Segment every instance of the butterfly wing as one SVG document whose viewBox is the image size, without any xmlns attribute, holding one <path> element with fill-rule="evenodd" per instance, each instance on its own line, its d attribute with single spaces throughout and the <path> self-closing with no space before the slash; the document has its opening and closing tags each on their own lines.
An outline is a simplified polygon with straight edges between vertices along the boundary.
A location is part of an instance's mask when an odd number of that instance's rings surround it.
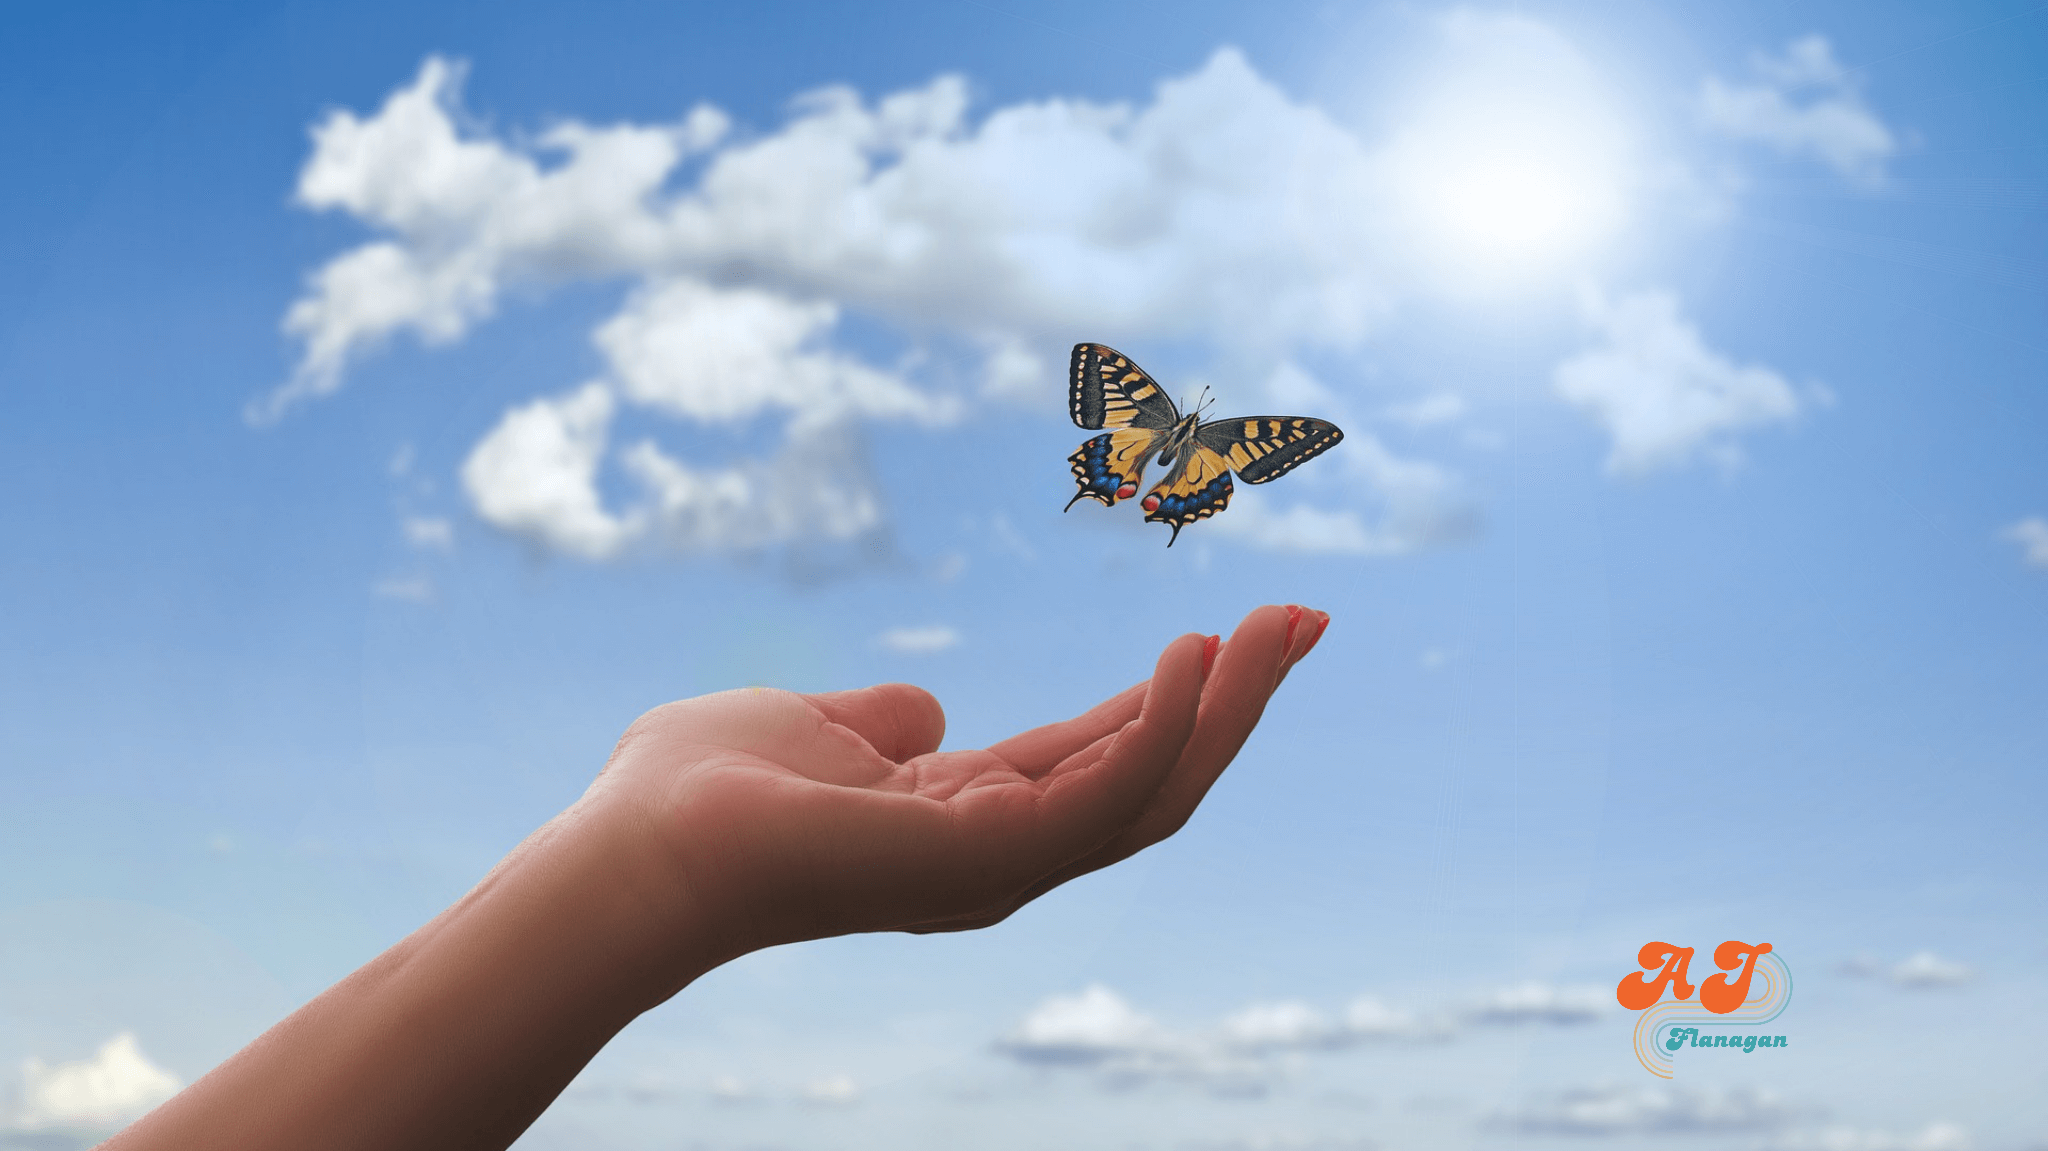
<svg viewBox="0 0 2048 1151">
<path fill-rule="evenodd" d="M 1227 507 L 1233 489 L 1228 459 L 1198 441 L 1188 447 L 1185 461 L 1149 492 L 1141 503 L 1147 522 L 1162 522 L 1171 525 L 1173 532 L 1168 547 L 1177 539 L 1178 531 L 1187 524 L 1211 516 Z"/>
<path fill-rule="evenodd" d="M 1161 433 L 1147 428 L 1125 428 L 1093 437 L 1068 458 L 1079 490 L 1066 507 L 1084 497 L 1095 499 L 1106 506 L 1113 506 L 1118 500 L 1135 496 L 1146 464 L 1156 448 Z"/>
<path fill-rule="evenodd" d="M 1334 424 L 1314 418 L 1258 416 L 1232 418 L 1204 423 L 1197 428 L 1195 437 L 1198 448 L 1217 454 L 1247 483 L 1260 484 L 1277 478 L 1340 442 L 1344 434 Z"/>
<path fill-rule="evenodd" d="M 1147 462 L 1158 447 L 1162 435 L 1181 420 L 1170 397 L 1147 373 L 1115 350 L 1099 344 L 1085 343 L 1075 345 L 1070 359 L 1070 413 L 1076 425 L 1089 429 L 1117 429 L 1089 440 L 1068 458 L 1079 489 L 1068 508 L 1082 497 L 1092 498 L 1107 506 L 1136 494 Z"/>
<path fill-rule="evenodd" d="M 1070 361 L 1070 413 L 1075 424 L 1085 429 L 1136 427 L 1163 431 L 1171 428 L 1180 421 L 1179 411 L 1163 388 L 1151 377 L 1119 352 L 1100 344 L 1080 343 L 1073 348 Z"/>
</svg>

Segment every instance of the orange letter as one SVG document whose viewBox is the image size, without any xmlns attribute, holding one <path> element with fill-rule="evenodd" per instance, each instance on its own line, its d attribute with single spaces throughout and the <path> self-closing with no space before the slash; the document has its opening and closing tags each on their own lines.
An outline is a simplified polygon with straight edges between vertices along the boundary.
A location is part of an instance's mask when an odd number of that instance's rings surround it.
<svg viewBox="0 0 2048 1151">
<path fill-rule="evenodd" d="M 1740 973 L 1732 982 L 1728 974 L 1717 974 L 1704 981 L 1700 991 L 1700 1003 L 1711 1012 L 1726 1015 L 1745 1003 L 1758 958 L 1772 950 L 1772 945 L 1766 942 L 1754 945 L 1732 940 L 1721 943 L 1714 952 L 1715 964 L 1725 972 L 1733 970 L 1739 965 Z"/>
<path fill-rule="evenodd" d="M 1661 942 L 1650 942 L 1639 951 L 1638 963 L 1646 971 L 1658 971 L 1654 978 L 1648 974 L 1624 976 L 1617 987 L 1617 1001 L 1628 1010 L 1640 1010 L 1650 1007 L 1661 999 L 1666 985 L 1672 985 L 1677 999 L 1689 999 L 1695 987 L 1686 978 L 1694 949 Z"/>
</svg>

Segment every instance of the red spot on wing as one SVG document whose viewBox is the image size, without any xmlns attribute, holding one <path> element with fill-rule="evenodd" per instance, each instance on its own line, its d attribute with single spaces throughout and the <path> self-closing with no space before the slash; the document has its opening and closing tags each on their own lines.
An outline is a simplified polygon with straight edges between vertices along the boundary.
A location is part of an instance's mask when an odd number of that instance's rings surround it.
<svg viewBox="0 0 2048 1151">
<path fill-rule="evenodd" d="M 1126 499 L 1131 497 L 1136 494 L 1136 487 L 1134 483 L 1124 483 L 1117 491 L 1117 498 L 1122 499 Z"/>
<path fill-rule="evenodd" d="M 1160 503 L 1159 498 L 1155 495 L 1149 495 L 1142 501 L 1141 506 L 1145 512 L 1150 513 L 1156 511 Z"/>
</svg>

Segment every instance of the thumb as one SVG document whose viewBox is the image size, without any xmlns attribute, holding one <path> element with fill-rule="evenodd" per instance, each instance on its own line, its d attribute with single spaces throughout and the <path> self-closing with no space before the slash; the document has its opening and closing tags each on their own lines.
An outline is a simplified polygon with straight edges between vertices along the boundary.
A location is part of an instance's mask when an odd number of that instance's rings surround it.
<svg viewBox="0 0 2048 1151">
<path fill-rule="evenodd" d="M 867 741 L 877 753 L 896 764 L 937 750 L 943 738 L 946 722 L 942 706 L 928 691 L 909 684 L 890 683 L 849 691 L 812 694 L 803 697 L 830 722 L 848 728 Z"/>
</svg>

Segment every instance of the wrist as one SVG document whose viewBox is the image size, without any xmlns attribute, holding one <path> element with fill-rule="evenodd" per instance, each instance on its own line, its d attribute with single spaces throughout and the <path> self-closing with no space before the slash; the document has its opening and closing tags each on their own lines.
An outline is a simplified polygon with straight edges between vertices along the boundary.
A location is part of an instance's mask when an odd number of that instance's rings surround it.
<svg viewBox="0 0 2048 1151">
<path fill-rule="evenodd" d="M 722 954 L 688 883 L 676 873 L 652 821 L 626 807 L 588 795 L 522 842 L 473 892 L 449 911 L 454 916 L 475 898 L 480 903 L 474 914 L 504 922 L 519 941 L 513 950 L 557 957 L 589 1009 L 621 1026 L 664 1001 L 731 956 Z"/>
</svg>

